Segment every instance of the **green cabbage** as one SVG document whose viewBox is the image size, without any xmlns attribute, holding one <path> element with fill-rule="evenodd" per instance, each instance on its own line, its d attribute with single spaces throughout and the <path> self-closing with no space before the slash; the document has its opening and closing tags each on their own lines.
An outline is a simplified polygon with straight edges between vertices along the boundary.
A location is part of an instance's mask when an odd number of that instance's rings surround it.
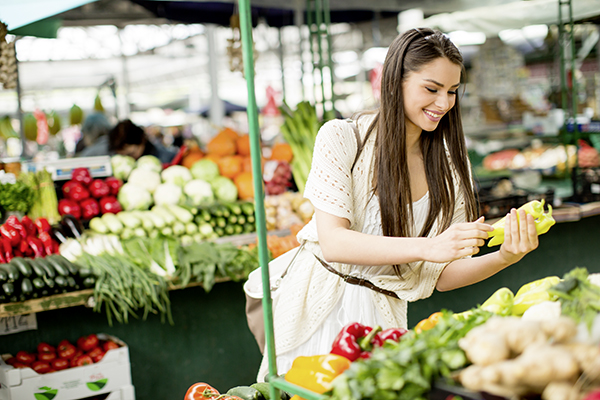
<svg viewBox="0 0 600 400">
<path fill-rule="evenodd" d="M 118 194 L 118 200 L 124 210 L 128 211 L 133 210 L 148 210 L 152 202 L 152 196 L 149 191 L 140 186 L 128 182 L 121 187 Z"/>
<path fill-rule="evenodd" d="M 222 176 L 218 176 L 210 182 L 214 193 L 217 200 L 224 202 L 233 202 L 237 200 L 238 196 L 238 191 L 236 186 L 232 180 L 226 177 Z"/>
<path fill-rule="evenodd" d="M 111 165 L 113 172 L 113 176 L 124 181 L 128 179 L 129 175 L 133 169 L 135 164 L 135 160 L 133 157 L 122 155 L 117 154 L 111 157 Z"/>
<path fill-rule="evenodd" d="M 205 181 L 210 182 L 214 179 L 220 175 L 218 165 L 211 160 L 207 159 L 201 159 L 192 165 L 190 171 L 194 179 L 200 179 Z"/>
<path fill-rule="evenodd" d="M 139 158 L 136 163 L 136 168 L 144 169 L 152 171 L 159 173 L 162 171 L 162 164 L 159 159 L 155 156 L 150 155 L 146 155 Z"/>
</svg>

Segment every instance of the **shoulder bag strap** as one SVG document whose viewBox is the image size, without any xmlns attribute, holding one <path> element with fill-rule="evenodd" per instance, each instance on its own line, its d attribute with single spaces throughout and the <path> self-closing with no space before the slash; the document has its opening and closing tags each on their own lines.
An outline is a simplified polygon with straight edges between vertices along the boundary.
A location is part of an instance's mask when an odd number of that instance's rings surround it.
<svg viewBox="0 0 600 400">
<path fill-rule="evenodd" d="M 357 151 L 355 157 L 355 158 L 351 167 L 351 172 L 353 171 L 354 167 L 357 162 L 362 151 L 364 146 L 364 144 L 361 140 L 358 128 L 355 122 L 351 119 L 346 119 L 346 123 L 347 121 L 351 126 L 355 135 L 355 137 L 357 144 Z"/>
</svg>

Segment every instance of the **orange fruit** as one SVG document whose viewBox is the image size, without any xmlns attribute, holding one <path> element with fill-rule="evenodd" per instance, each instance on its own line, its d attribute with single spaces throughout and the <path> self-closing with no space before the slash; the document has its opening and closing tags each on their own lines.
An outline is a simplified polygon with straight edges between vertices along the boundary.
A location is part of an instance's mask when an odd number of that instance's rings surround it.
<svg viewBox="0 0 600 400">
<path fill-rule="evenodd" d="M 207 153 L 212 154 L 216 154 L 220 156 L 235 155 L 237 150 L 236 147 L 236 139 L 233 139 L 227 135 L 222 133 L 219 133 L 208 142 L 207 147 Z"/>
<path fill-rule="evenodd" d="M 199 148 L 188 151 L 186 155 L 183 157 L 181 165 L 188 168 L 191 168 L 193 164 L 199 160 L 205 155 L 203 153 Z"/>
<path fill-rule="evenodd" d="M 237 155 L 233 155 L 229 156 L 225 156 L 220 158 L 217 162 L 219 169 L 220 175 L 227 177 L 231 179 L 235 178 L 239 174 L 241 173 L 243 168 L 242 163 L 243 160 L 241 156 Z"/>
<path fill-rule="evenodd" d="M 273 144 L 272 149 L 271 160 L 275 160 L 282 161 L 291 162 L 293 158 L 293 153 L 290 145 L 286 143 L 278 143 L 274 145 Z"/>
<path fill-rule="evenodd" d="M 248 156 L 251 154 L 250 151 L 250 144 L 249 135 L 247 134 L 239 137 L 236 141 L 237 153 L 240 155 L 244 156 Z"/>
<path fill-rule="evenodd" d="M 250 171 L 245 171 L 237 175 L 233 180 L 238 190 L 238 196 L 240 199 L 249 200 L 254 198 L 253 176 Z"/>
</svg>

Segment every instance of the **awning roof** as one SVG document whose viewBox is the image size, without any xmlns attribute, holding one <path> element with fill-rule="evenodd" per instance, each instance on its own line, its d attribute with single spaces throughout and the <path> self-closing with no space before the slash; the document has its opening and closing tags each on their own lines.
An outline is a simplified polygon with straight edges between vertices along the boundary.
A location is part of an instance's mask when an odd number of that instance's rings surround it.
<svg viewBox="0 0 600 400">
<path fill-rule="evenodd" d="M 4 2 L 0 5 L 0 20 L 7 24 L 9 30 L 13 30 L 77 7 L 97 1 L 95 0 L 18 0 L 20 1 Z"/>
</svg>

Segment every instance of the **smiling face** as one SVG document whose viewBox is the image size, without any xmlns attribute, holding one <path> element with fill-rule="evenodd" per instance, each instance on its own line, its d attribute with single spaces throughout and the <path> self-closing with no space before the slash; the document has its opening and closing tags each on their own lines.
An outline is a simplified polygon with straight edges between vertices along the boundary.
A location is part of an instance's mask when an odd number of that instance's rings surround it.
<svg viewBox="0 0 600 400">
<path fill-rule="evenodd" d="M 403 81 L 404 107 L 406 118 L 406 134 L 419 134 L 423 131 L 434 131 L 442 117 L 455 105 L 457 92 L 460 82 L 461 66 L 452 62 L 443 56 L 425 65 L 417 71 L 409 73 Z"/>
</svg>

